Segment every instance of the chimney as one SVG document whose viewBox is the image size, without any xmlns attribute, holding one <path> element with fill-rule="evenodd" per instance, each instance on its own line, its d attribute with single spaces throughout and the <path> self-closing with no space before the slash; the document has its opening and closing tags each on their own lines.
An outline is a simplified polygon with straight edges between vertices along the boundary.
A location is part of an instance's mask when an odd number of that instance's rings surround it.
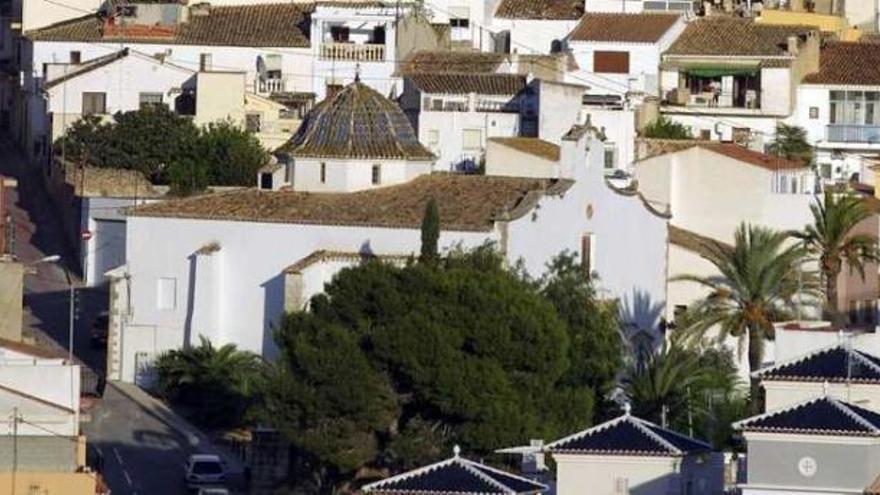
<svg viewBox="0 0 880 495">
<path fill-rule="evenodd" d="M 559 177 L 562 179 L 575 179 L 575 172 L 579 167 L 587 167 L 587 145 L 588 125 L 575 125 L 562 137 L 560 149 L 560 166 Z"/>
<path fill-rule="evenodd" d="M 787 50 L 789 54 L 794 56 L 798 55 L 799 49 L 799 40 L 797 35 L 792 35 L 787 38 Z"/>
</svg>

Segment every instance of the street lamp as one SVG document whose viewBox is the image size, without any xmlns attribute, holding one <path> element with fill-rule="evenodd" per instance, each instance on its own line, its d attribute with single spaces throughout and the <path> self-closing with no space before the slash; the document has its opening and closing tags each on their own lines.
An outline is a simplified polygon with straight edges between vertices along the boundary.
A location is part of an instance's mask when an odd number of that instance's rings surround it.
<svg viewBox="0 0 880 495">
<path fill-rule="evenodd" d="M 69 289 L 69 331 L 68 354 L 68 360 L 71 364 L 73 361 L 73 351 L 75 303 L 75 288 L 68 269 L 64 265 L 59 263 L 62 259 L 60 255 L 56 254 L 54 255 L 50 255 L 33 262 L 29 265 L 34 265 L 46 263 L 57 264 L 64 270 Z"/>
</svg>

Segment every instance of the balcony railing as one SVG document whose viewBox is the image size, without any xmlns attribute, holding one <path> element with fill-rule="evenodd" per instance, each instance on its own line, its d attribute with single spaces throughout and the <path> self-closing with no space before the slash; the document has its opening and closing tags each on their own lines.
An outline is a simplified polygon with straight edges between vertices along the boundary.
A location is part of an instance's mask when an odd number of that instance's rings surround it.
<svg viewBox="0 0 880 495">
<path fill-rule="evenodd" d="M 323 43 L 320 47 L 320 58 L 327 60 L 340 60 L 366 62 L 377 62 L 385 60 L 385 45 L 381 44 L 365 44 L 343 43 Z"/>
<path fill-rule="evenodd" d="M 880 144 L 880 126 L 876 125 L 858 125 L 838 124 L 826 125 L 826 140 L 829 142 L 852 143 L 857 143 Z"/>
<path fill-rule="evenodd" d="M 255 84 L 256 93 L 262 95 L 270 95 L 274 93 L 286 92 L 286 79 L 282 78 L 272 78 L 264 79 L 257 77 Z"/>
</svg>

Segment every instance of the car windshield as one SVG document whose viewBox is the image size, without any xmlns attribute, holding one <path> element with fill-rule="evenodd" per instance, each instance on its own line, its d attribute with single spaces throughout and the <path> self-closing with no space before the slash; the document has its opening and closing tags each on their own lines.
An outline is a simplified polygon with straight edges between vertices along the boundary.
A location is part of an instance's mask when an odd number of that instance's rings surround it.
<svg viewBox="0 0 880 495">
<path fill-rule="evenodd" d="M 219 474 L 223 473 L 223 469 L 221 464 L 217 462 L 213 461 L 200 461 L 194 463 L 191 471 L 193 474 L 204 475 Z"/>
</svg>

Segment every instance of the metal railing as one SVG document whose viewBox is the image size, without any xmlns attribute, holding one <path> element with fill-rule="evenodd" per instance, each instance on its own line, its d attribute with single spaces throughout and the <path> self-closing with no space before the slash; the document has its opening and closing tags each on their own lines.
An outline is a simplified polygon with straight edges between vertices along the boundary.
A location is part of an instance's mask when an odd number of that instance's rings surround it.
<svg viewBox="0 0 880 495">
<path fill-rule="evenodd" d="M 855 143 L 876 143 L 880 144 L 880 126 L 876 125 L 859 125 L 837 124 L 826 125 L 826 140 L 830 142 Z"/>
<path fill-rule="evenodd" d="M 338 43 L 332 42 L 320 44 L 320 58 L 327 60 L 341 60 L 371 62 L 385 61 L 385 44 L 368 44 Z"/>
</svg>

